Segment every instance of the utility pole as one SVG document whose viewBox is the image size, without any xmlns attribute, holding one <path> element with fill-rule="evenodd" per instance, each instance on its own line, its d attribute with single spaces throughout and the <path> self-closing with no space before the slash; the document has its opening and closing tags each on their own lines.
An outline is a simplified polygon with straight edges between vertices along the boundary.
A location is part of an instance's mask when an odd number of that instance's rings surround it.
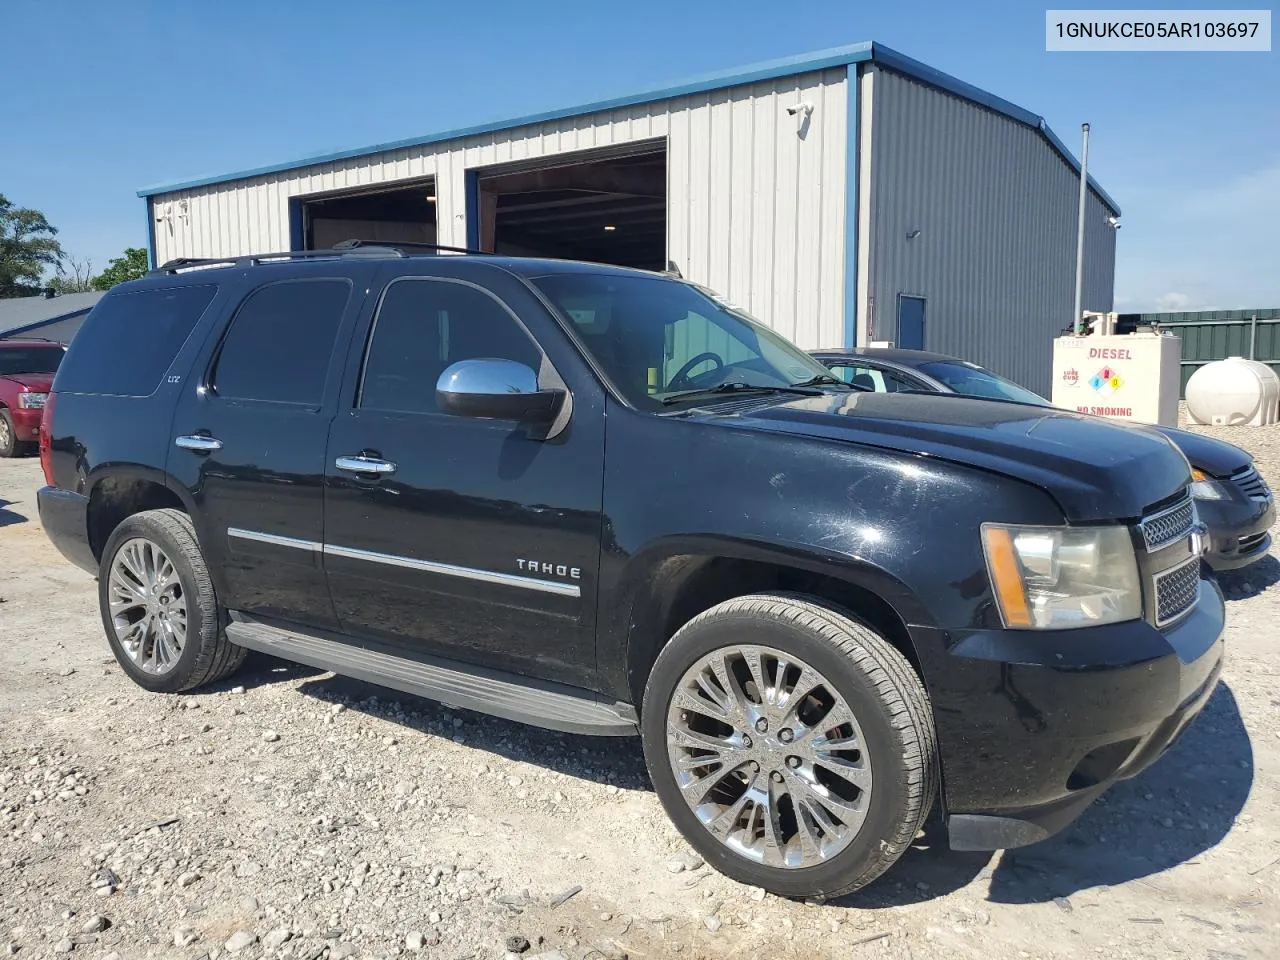
<svg viewBox="0 0 1280 960">
<path fill-rule="evenodd" d="M 1082 143 L 1076 253 L 1075 280 L 1075 288 L 1072 323 L 1072 329 L 1078 336 L 1082 331 L 1083 260 L 1084 256 L 1085 225 L 1088 191 L 1088 168 L 1089 124 L 1085 122 L 1082 126 Z"/>
</svg>

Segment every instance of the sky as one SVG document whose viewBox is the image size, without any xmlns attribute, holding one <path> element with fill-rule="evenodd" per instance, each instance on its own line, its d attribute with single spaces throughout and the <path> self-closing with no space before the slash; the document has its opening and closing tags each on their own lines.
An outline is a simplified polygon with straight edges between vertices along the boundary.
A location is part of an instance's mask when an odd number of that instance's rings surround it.
<svg viewBox="0 0 1280 960">
<path fill-rule="evenodd" d="M 0 85 L 0 194 L 46 213 L 67 252 L 100 268 L 127 246 L 145 246 L 145 208 L 135 191 L 144 187 L 537 112 L 744 64 L 867 40 L 879 42 L 1038 113 L 1076 151 L 1082 121 L 1091 123 L 1090 172 L 1124 210 L 1118 242 L 1116 309 L 1122 311 L 1280 307 L 1280 53 L 1046 53 L 1044 6 L 1027 3 L 807 1 L 803 3 L 681 0 L 448 3 L 434 0 L 222 0 L 218 4 L 143 0 L 0 0 L 6 82 Z"/>
</svg>

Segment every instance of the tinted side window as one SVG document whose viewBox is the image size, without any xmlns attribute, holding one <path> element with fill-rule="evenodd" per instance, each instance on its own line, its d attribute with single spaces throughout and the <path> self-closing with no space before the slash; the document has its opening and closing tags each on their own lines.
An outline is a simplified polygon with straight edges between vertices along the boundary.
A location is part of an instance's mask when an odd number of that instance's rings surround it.
<svg viewBox="0 0 1280 960">
<path fill-rule="evenodd" d="M 920 385 L 905 377 L 890 371 L 883 371 L 874 367 L 837 365 L 830 368 L 832 372 L 847 383 L 877 392 L 895 392 L 921 389 Z"/>
<path fill-rule="evenodd" d="M 491 296 L 471 286 L 448 281 L 404 279 L 388 286 L 374 324 L 366 356 L 359 406 L 368 409 L 403 412 L 427 413 L 437 411 L 435 393 L 437 380 L 446 367 L 463 359 L 490 358 L 514 360 L 538 370 L 541 353 L 503 306 Z"/>
<path fill-rule="evenodd" d="M 221 346 L 211 380 L 214 391 L 219 398 L 265 401 L 314 406 L 320 405 L 338 327 L 350 296 L 351 284 L 345 279 L 282 281 L 258 288 L 241 305 Z"/>
<path fill-rule="evenodd" d="M 154 392 L 183 344 L 217 292 L 217 285 L 192 285 L 171 288 L 109 294 L 91 312 L 78 332 L 57 374 L 55 391 L 132 396 L 147 396 Z"/>
</svg>

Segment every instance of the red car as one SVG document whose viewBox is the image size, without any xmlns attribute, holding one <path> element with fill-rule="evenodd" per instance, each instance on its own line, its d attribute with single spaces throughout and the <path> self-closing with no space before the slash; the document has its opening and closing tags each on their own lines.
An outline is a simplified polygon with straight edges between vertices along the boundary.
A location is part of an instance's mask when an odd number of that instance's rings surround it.
<svg viewBox="0 0 1280 960">
<path fill-rule="evenodd" d="M 65 353 L 66 345 L 50 341 L 13 339 L 0 341 L 0 458 L 18 456 L 37 443 L 42 411 L 56 371 Z"/>
</svg>

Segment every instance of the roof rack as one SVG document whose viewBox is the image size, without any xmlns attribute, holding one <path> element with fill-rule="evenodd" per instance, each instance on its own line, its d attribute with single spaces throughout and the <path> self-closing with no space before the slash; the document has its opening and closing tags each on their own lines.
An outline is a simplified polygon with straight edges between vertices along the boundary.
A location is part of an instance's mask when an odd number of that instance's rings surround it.
<svg viewBox="0 0 1280 960">
<path fill-rule="evenodd" d="M 411 242 L 374 242 L 357 239 L 350 239 L 334 244 L 330 249 L 291 251 L 213 258 L 178 258 L 170 260 L 150 271 L 148 275 L 174 274 L 182 270 L 222 265 L 248 267 L 270 262 L 310 259 L 358 257 L 405 257 L 410 255 L 442 252 L 487 256 L 491 255 L 484 251 L 438 244 Z"/>
</svg>

